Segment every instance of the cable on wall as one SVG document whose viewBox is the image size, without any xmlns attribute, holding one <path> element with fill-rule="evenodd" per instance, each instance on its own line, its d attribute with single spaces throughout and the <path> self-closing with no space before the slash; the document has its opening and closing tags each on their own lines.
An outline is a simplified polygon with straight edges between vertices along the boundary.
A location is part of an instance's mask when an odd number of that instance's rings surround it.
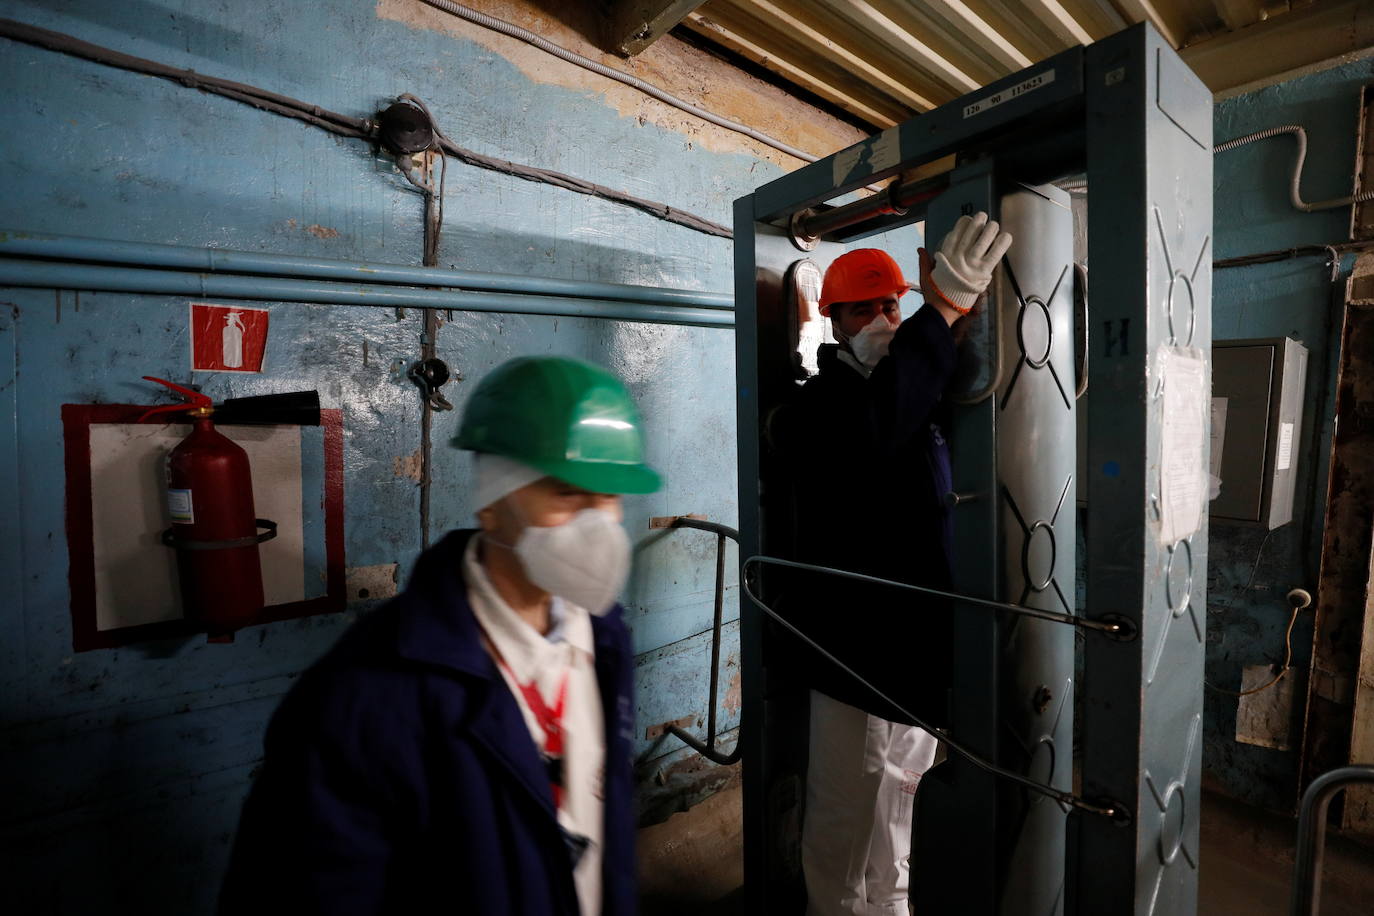
<svg viewBox="0 0 1374 916">
<path fill-rule="evenodd" d="M 328 111 L 293 98 L 246 84 L 198 73 L 193 70 L 178 68 L 90 43 L 71 36 L 0 17 L 0 36 L 102 64 L 164 78 L 192 88 L 228 97 L 262 109 L 299 118 L 320 127 L 347 136 L 368 138 L 375 128 L 371 120 L 355 118 Z"/>
<path fill-rule="evenodd" d="M 675 96 L 643 80 L 561 47 L 534 33 L 506 21 L 484 14 L 448 0 L 421 0 L 430 6 L 491 30 L 496 31 L 531 45 L 574 65 L 634 88 L 656 99 L 718 126 L 739 133 L 791 156 L 809 163 L 817 161 L 818 157 L 776 139 L 738 122 L 722 117 Z"/>
<path fill-rule="evenodd" d="M 1300 191 L 1301 176 L 1307 150 L 1307 134 L 1303 127 L 1296 125 L 1286 125 L 1249 134 L 1221 143 L 1215 147 L 1214 153 L 1225 152 L 1245 144 L 1286 134 L 1293 134 L 1297 141 L 1297 153 L 1290 182 L 1290 200 L 1294 208 L 1304 212 L 1311 212 L 1338 208 L 1374 199 L 1374 190 L 1350 196 L 1309 203 L 1302 199 Z"/>
<path fill-rule="evenodd" d="M 1285 633 L 1285 653 L 1284 660 L 1278 668 L 1278 672 L 1267 682 L 1259 686 L 1237 691 L 1216 686 L 1204 678 L 1203 683 L 1205 687 L 1217 693 L 1241 698 L 1260 693 L 1277 685 L 1293 667 L 1292 662 L 1292 634 L 1300 612 L 1311 605 L 1311 595 L 1304 589 L 1292 589 L 1286 597 L 1292 608 L 1291 615 Z M 1237 594 L 1247 594 L 1252 585 L 1265 547 L 1274 531 L 1270 530 L 1265 535 L 1256 551 L 1256 557 L 1249 576 L 1244 587 Z M 1234 593 L 1220 613 L 1227 614 L 1235 603 L 1236 595 Z"/>
<path fill-rule="evenodd" d="M 228 98 L 270 112 L 299 120 L 341 136 L 376 142 L 377 124 L 370 119 L 353 117 L 330 111 L 297 99 L 246 84 L 211 76 L 122 53 L 67 35 L 0 17 L 0 37 L 32 45 L 105 65 L 167 79 L 198 90 Z M 517 163 L 468 150 L 444 138 L 444 152 L 469 165 L 513 176 L 524 180 L 551 185 L 636 209 L 668 222 L 716 237 L 733 238 L 733 231 L 729 227 L 688 211 L 556 171 Z"/>
<path fill-rule="evenodd" d="M 1285 655 L 1283 663 L 1278 668 L 1278 672 L 1268 681 L 1262 685 L 1239 691 L 1218 687 L 1204 680 L 1204 686 L 1218 693 L 1238 697 L 1246 697 L 1262 692 L 1275 686 L 1283 679 L 1292 668 L 1292 633 L 1301 609 L 1296 607 L 1292 611 L 1290 619 L 1285 632 Z"/>
<path fill-rule="evenodd" d="M 1308 203 L 1303 200 L 1300 192 L 1301 178 L 1307 152 L 1307 135 L 1305 129 L 1298 125 L 1285 125 L 1241 136 L 1214 146 L 1214 155 L 1231 150 L 1246 144 L 1291 133 L 1297 140 L 1297 150 L 1289 188 L 1290 203 L 1296 209 L 1303 212 L 1315 212 L 1333 209 L 1374 200 L 1374 190 L 1343 197 Z M 1086 193 L 1088 189 L 1087 180 L 1080 178 L 1076 178 L 1057 183 L 1058 187 L 1071 193 Z M 1240 266 L 1229 264 L 1224 266 Z"/>
<path fill-rule="evenodd" d="M 1350 242 L 1337 242 L 1324 245 L 1320 244 L 1306 245 L 1214 260 L 1213 269 L 1236 268 L 1306 257 L 1319 256 L 1325 258 L 1332 273 L 1331 283 L 1335 283 L 1339 276 L 1340 262 L 1340 255 L 1350 252 L 1358 253 L 1374 249 L 1374 240 Z"/>
</svg>

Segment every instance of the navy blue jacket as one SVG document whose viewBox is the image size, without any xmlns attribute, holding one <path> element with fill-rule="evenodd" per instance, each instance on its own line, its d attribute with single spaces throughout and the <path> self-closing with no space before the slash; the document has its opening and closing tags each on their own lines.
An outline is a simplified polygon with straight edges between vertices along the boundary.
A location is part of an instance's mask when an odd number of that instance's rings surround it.
<svg viewBox="0 0 1374 916">
<path fill-rule="evenodd" d="M 956 345 L 949 325 L 933 306 L 925 305 L 900 325 L 885 356 L 867 379 L 840 359 L 836 345 L 822 345 L 818 354 L 820 373 L 803 384 L 782 425 L 781 443 L 791 469 L 795 534 L 793 556 L 802 561 L 940 589 L 950 587 L 952 523 L 942 498 L 951 488 L 949 454 L 942 430 L 943 397 L 955 367 Z M 828 576 L 787 573 L 781 606 L 805 632 L 930 725 L 946 725 L 948 689 L 951 681 L 952 622 L 946 604 L 914 594 Z M 795 641 L 794 669 L 807 685 L 841 701 L 894 721 L 910 721 L 829 661 Z"/>
<path fill-rule="evenodd" d="M 475 916 L 577 916 L 577 903 L 568 849 L 558 825 L 547 775 L 517 704 L 482 644 L 462 576 L 462 553 L 473 532 L 452 532 L 420 557 L 406 591 L 360 620 L 289 692 L 269 725 L 264 762 L 244 809 L 221 899 L 221 914 L 471 914 Z M 603 895 L 605 916 L 628 916 L 637 910 L 631 758 L 633 658 L 620 607 L 594 619 L 595 663 L 607 726 Z"/>
</svg>

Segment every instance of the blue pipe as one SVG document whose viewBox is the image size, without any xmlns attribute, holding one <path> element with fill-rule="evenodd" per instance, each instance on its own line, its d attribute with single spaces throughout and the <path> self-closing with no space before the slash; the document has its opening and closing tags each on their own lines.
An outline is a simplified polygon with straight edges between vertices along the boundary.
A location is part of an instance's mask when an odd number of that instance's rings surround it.
<svg viewBox="0 0 1374 916">
<path fill-rule="evenodd" d="M 105 239 L 0 229 L 0 255 L 86 262 L 116 263 L 139 267 L 157 267 L 215 273 L 219 272 L 415 286 L 451 287 L 494 292 L 563 296 L 725 310 L 733 309 L 732 295 L 644 286 L 385 264 L 377 264 L 287 255 Z"/>
<path fill-rule="evenodd" d="M 357 284 L 276 277 L 205 273 L 5 258 L 0 258 L 0 286 L 11 286 L 106 291 L 183 296 L 389 307 L 424 307 L 471 311 L 595 318 L 701 327 L 734 328 L 734 316 L 731 311 L 649 303 L 607 302 L 590 299 Z"/>
</svg>

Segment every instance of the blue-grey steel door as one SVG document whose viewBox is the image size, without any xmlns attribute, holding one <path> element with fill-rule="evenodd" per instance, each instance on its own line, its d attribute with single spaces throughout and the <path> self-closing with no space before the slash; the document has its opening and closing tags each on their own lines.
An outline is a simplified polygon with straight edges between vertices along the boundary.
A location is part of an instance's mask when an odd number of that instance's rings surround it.
<svg viewBox="0 0 1374 916">
<path fill-rule="evenodd" d="M 1084 816 L 1074 869 L 1074 912 L 1185 916 L 1196 911 L 1205 607 L 1207 516 L 1194 463 L 1206 469 L 1205 406 L 1210 393 L 1212 181 L 1212 105 L 1210 92 L 1155 31 L 1140 27 L 1089 46 L 1086 57 L 1089 267 L 1093 339 L 1088 423 L 1087 610 L 1093 614 L 1120 612 L 1139 626 L 1138 638 L 1124 642 L 1089 633 L 1085 645 L 1083 734 L 1081 738 L 1084 795 L 1115 800 L 1130 812 L 1130 823 Z M 1202 410 L 1200 451 L 1190 417 Z"/>
<path fill-rule="evenodd" d="M 1068 194 L 1054 187 L 1023 188 L 1001 197 L 1001 224 L 1015 238 L 997 278 L 994 307 L 1000 311 L 1002 360 L 997 392 L 997 506 L 1004 597 L 1015 604 L 1072 614 L 1075 575 L 1076 489 L 1073 269 L 1073 223 Z M 1062 790 L 1072 791 L 1074 631 L 1063 624 L 1020 616 L 1006 621 L 1000 635 L 999 715 L 1002 765 Z M 1007 916 L 1055 916 L 1062 913 L 1067 810 L 1057 801 L 1027 790 L 1004 793 L 998 828 L 1009 837 L 999 910 Z"/>
</svg>

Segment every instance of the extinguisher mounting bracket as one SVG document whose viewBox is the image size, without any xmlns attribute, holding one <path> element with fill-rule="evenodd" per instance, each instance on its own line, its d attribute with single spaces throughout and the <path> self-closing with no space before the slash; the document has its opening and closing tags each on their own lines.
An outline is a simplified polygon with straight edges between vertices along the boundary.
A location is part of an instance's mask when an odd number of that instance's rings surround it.
<svg viewBox="0 0 1374 916">
<path fill-rule="evenodd" d="M 175 526 L 167 529 L 162 533 L 161 540 L 165 546 L 178 550 L 219 550 L 254 546 L 273 539 L 277 536 L 277 522 L 265 519 L 255 519 L 255 525 L 261 530 L 257 535 L 231 539 L 210 541 L 193 540 L 180 537 L 176 534 Z"/>
</svg>

